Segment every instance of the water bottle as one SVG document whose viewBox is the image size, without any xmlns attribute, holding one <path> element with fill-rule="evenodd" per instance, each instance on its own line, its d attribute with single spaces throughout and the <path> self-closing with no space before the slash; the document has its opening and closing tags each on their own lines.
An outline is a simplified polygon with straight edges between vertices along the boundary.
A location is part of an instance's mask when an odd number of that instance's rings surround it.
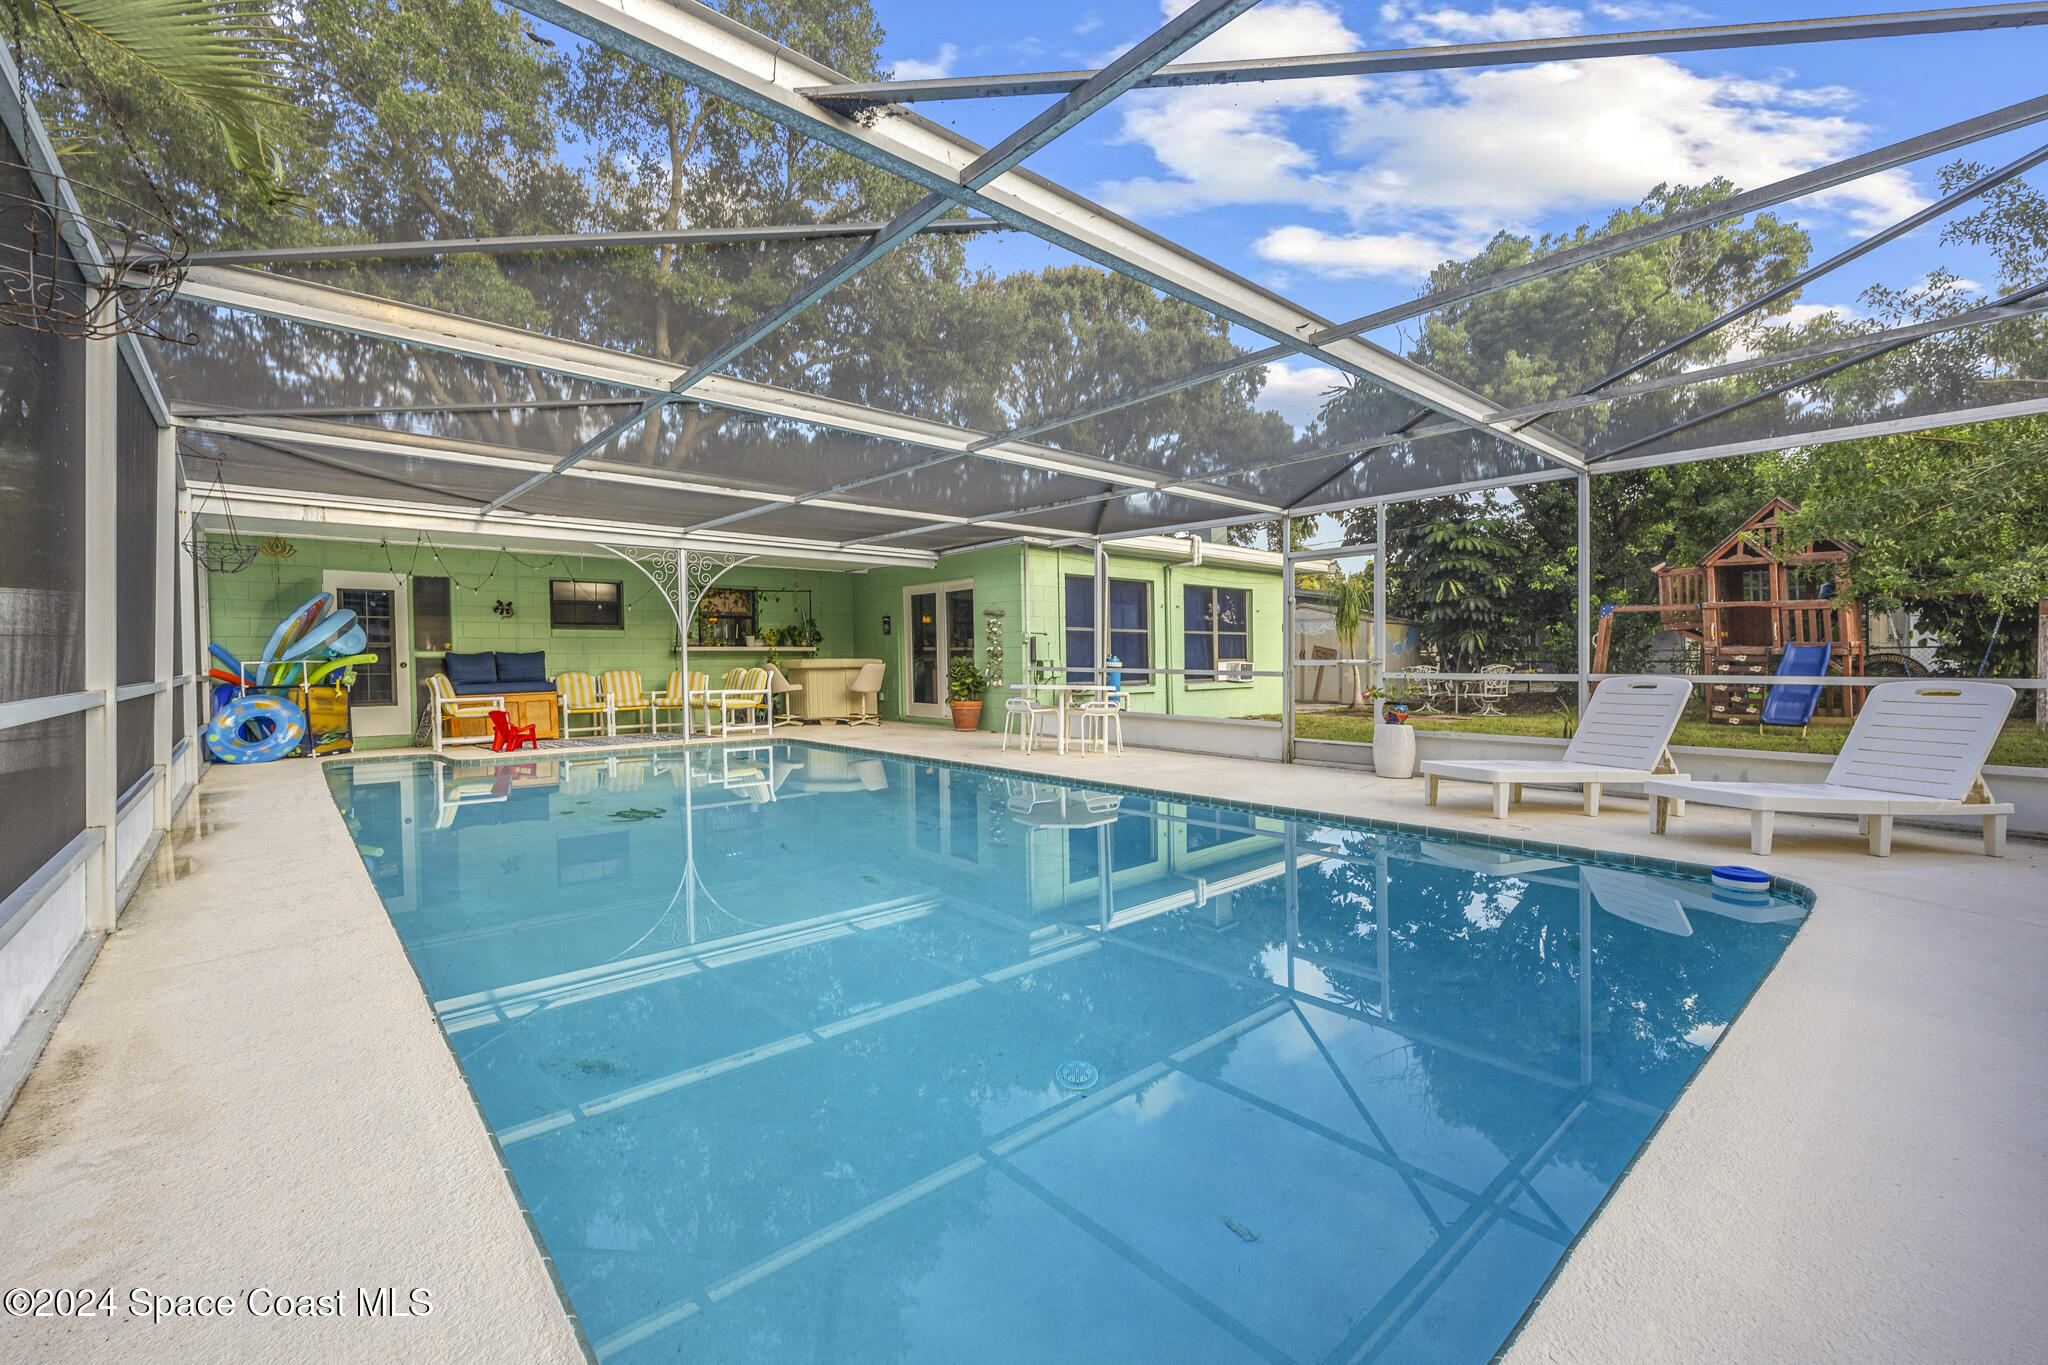
<svg viewBox="0 0 2048 1365">
<path fill-rule="evenodd" d="M 1112 654 L 1106 657 L 1104 663 L 1106 681 L 1113 697 L 1120 694 L 1122 689 L 1121 662 L 1120 658 Z"/>
</svg>

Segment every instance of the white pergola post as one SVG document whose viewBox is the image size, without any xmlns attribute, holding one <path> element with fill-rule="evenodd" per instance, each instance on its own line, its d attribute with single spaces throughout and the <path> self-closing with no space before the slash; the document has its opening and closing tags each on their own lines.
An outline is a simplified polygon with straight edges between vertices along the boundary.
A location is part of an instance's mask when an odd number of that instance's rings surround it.
<svg viewBox="0 0 2048 1365">
<path fill-rule="evenodd" d="M 1579 708 L 1582 716 L 1590 700 L 1592 587 L 1591 482 L 1589 475 L 1579 475 L 1575 480 L 1577 487 L 1577 663 Z"/>
<path fill-rule="evenodd" d="M 1098 684 L 1106 683 L 1108 649 L 1108 620 L 1109 600 L 1108 555 L 1103 541 L 1098 539 L 1094 542 L 1093 561 L 1095 615 L 1094 646 L 1094 679 Z"/>
<path fill-rule="evenodd" d="M 1388 521 L 1386 504 L 1382 503 L 1376 509 L 1376 551 L 1373 558 L 1373 617 L 1372 651 L 1373 685 L 1383 685 L 1386 677 L 1388 644 L 1387 619 L 1387 573 Z M 1375 709 L 1374 722 L 1378 722 L 1379 713 Z"/>
<path fill-rule="evenodd" d="M 183 546 L 194 530 L 191 489 L 181 486 L 177 490 L 172 552 L 177 576 L 177 590 L 184 608 L 183 625 L 187 683 L 178 689 L 176 705 L 182 709 L 186 739 L 193 749 L 189 770 L 196 781 L 204 745 L 199 738 L 207 669 L 206 635 L 199 597 L 200 580 L 197 563 Z M 165 433 L 170 437 L 171 465 L 176 472 L 175 431 Z"/>
<path fill-rule="evenodd" d="M 1294 762 L 1295 714 L 1295 684 L 1297 673 L 1295 629 L 1295 568 L 1291 516 L 1283 514 L 1281 520 L 1281 546 L 1283 558 L 1282 649 L 1282 723 L 1283 729 L 1282 762 Z M 1291 856 L 1288 865 L 1291 884 L 1293 867 Z"/>
<path fill-rule="evenodd" d="M 88 932 L 112 930 L 115 922 L 117 881 L 116 816 L 118 772 L 115 693 L 117 677 L 116 632 L 117 628 L 116 431 L 117 370 L 121 362 L 114 339 L 84 341 L 84 514 L 83 688 L 99 698 L 84 714 L 84 826 L 100 836 L 86 859 L 86 919 Z"/>
<path fill-rule="evenodd" d="M 159 771 L 154 797 L 154 823 L 159 831 L 168 831 L 174 806 L 172 708 L 182 701 L 174 676 L 176 647 L 174 617 L 180 583 L 176 545 L 179 519 L 174 433 L 168 428 L 158 428 L 156 445 L 155 564 L 156 601 L 152 679 L 162 687 L 153 697 L 153 764 Z"/>
<path fill-rule="evenodd" d="M 676 596 L 670 602 L 675 619 L 678 636 L 678 668 L 681 673 L 686 704 L 690 694 L 689 630 L 694 619 L 694 600 L 689 600 L 688 609 L 684 604 L 689 580 L 689 550 L 680 548 L 677 553 L 676 580 Z M 684 732 L 686 736 L 692 732 L 691 714 L 687 704 L 684 709 Z"/>
</svg>

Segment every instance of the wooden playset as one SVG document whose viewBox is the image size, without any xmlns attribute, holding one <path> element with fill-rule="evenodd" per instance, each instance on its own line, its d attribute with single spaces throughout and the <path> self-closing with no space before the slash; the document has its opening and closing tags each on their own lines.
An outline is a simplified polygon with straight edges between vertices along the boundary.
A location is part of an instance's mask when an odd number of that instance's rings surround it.
<svg viewBox="0 0 2048 1365">
<path fill-rule="evenodd" d="M 1788 645 L 1832 645 L 1832 672 L 1860 677 L 1866 658 L 1864 621 L 1855 603 L 1843 600 L 1847 584 L 1845 565 L 1855 547 L 1847 542 L 1820 539 L 1790 553 L 1784 549 L 1780 517 L 1798 509 L 1785 499 L 1774 497 L 1692 567 L 1657 564 L 1658 604 L 1604 608 L 1594 641 L 1593 671 L 1606 672 L 1614 614 L 1656 611 L 1661 628 L 1700 646 L 1702 673 L 1758 677 L 1757 683 L 1714 684 L 1705 689 L 1709 718 L 1716 723 L 1757 723 L 1769 675 Z M 1826 688 L 1822 711 L 1853 720 L 1862 688 Z"/>
</svg>

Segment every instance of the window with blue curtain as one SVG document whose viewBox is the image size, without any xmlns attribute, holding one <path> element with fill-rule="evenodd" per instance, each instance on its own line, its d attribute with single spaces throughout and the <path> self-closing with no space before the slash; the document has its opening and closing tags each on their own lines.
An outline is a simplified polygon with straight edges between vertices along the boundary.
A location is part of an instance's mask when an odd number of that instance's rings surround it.
<svg viewBox="0 0 2048 1365">
<path fill-rule="evenodd" d="M 1121 661 L 1124 687 L 1144 686 L 1150 684 L 1150 585 L 1143 580 L 1109 580 L 1109 652 Z M 1065 625 L 1067 681 L 1077 683 L 1093 682 L 1095 643 L 1094 580 L 1092 576 L 1070 575 L 1065 578 Z"/>
<path fill-rule="evenodd" d="M 1085 683 L 1093 680 L 1094 647 L 1094 601 L 1092 576 L 1068 575 L 1065 580 L 1065 655 L 1068 666 L 1065 680 L 1070 683 Z"/>
<path fill-rule="evenodd" d="M 1215 667 L 1222 661 L 1250 659 L 1250 591 L 1215 587 L 1190 587 L 1183 589 L 1185 665 L 1190 681 L 1216 681 Z"/>
<path fill-rule="evenodd" d="M 1149 584 L 1143 581 L 1111 579 L 1110 583 L 1109 622 L 1109 652 L 1121 661 L 1123 686 L 1127 688 L 1150 685 L 1150 617 Z"/>
</svg>

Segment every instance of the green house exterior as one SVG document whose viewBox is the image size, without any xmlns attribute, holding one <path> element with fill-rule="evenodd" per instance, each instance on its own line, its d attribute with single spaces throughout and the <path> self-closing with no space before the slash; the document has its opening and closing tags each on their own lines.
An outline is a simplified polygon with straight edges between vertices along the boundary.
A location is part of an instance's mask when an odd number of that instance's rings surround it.
<svg viewBox="0 0 2048 1365">
<path fill-rule="evenodd" d="M 549 674 L 632 669 L 657 689 L 677 666 L 677 630 L 668 602 L 637 566 L 607 554 L 581 555 L 298 538 L 288 558 L 260 557 L 243 573 L 210 575 L 211 639 L 241 659 L 258 658 L 277 623 L 324 587 L 330 571 L 450 580 L 452 647 L 458 651 L 545 651 Z M 997 730 L 1008 686 L 1025 680 L 1034 640 L 1042 680 L 1056 679 L 1068 665 L 1092 667 L 1085 636 L 1070 636 L 1067 609 L 1069 578 L 1092 579 L 1091 552 L 1010 545 L 940 558 L 934 567 L 843 570 L 742 564 L 721 575 L 715 587 L 755 589 L 760 629 L 796 624 L 807 610 L 822 632 L 818 656 L 881 659 L 886 667 L 881 710 L 885 719 L 949 723 L 906 710 L 912 602 L 918 593 L 943 586 L 971 591 L 975 663 L 986 668 L 990 625 L 997 619 L 1004 654 L 1000 681 L 989 693 L 982 726 Z M 1182 538 L 1153 537 L 1115 544 L 1107 565 L 1125 608 L 1114 639 L 1130 640 L 1131 603 L 1140 597 L 1152 667 L 1185 669 L 1188 588 L 1243 592 L 1250 614 L 1248 646 L 1253 669 L 1278 672 L 1281 652 L 1281 575 L 1278 555 Z M 1271 714 L 1280 710 L 1281 680 L 1219 681 L 1137 673 L 1125 660 L 1131 712 L 1216 717 Z M 551 627 L 550 583 L 558 579 L 620 584 L 623 627 Z M 769 650 L 691 645 L 690 667 L 713 676 L 766 661 Z M 413 695 L 424 676 L 442 665 L 437 641 L 401 651 L 401 694 Z"/>
</svg>

